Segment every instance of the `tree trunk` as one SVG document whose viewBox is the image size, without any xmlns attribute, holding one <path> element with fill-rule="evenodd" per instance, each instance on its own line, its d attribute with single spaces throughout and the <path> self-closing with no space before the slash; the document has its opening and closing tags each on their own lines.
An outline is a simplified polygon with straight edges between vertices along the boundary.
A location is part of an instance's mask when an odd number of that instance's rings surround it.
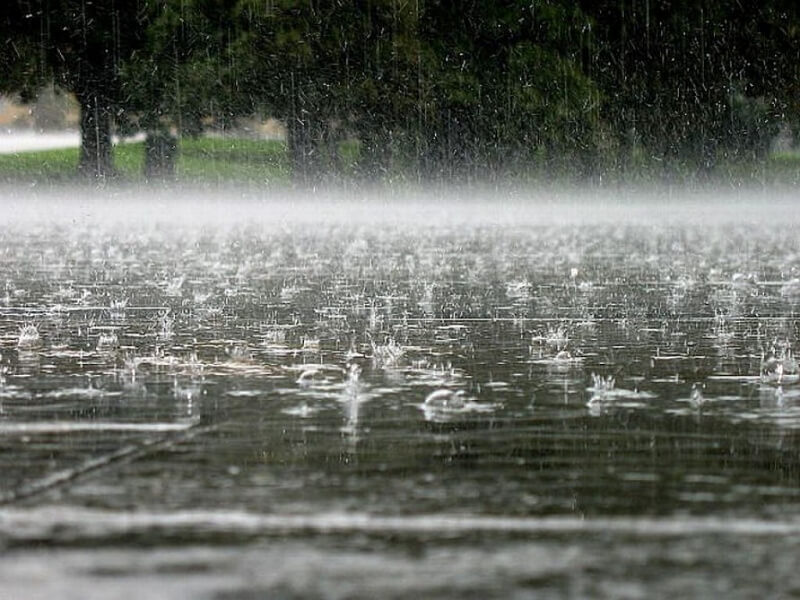
<svg viewBox="0 0 800 600">
<path fill-rule="evenodd" d="M 146 180 L 174 180 L 176 173 L 175 169 L 178 149 L 177 140 L 167 132 L 163 131 L 152 131 L 148 133 L 145 143 L 145 155 L 144 172 Z"/>
<path fill-rule="evenodd" d="M 309 139 L 307 128 L 303 122 L 294 118 L 290 118 L 287 122 L 286 137 L 287 149 L 292 178 L 295 183 L 304 184 L 308 176 L 307 171 L 307 167 Z"/>
<path fill-rule="evenodd" d="M 81 140 L 80 156 L 78 169 L 81 174 L 97 179 L 103 179 L 113 176 L 112 145 L 111 132 L 112 112 L 111 103 L 105 99 L 103 95 L 93 90 L 89 90 L 76 94 L 80 107 L 80 118 Z"/>
<path fill-rule="evenodd" d="M 324 122 L 315 123 L 313 119 L 307 117 L 303 119 L 289 119 L 287 126 L 287 144 L 293 181 L 302 186 L 314 185 L 322 178 L 325 160 L 325 140 L 326 136 Z"/>
<path fill-rule="evenodd" d="M 358 164 L 358 173 L 361 179 L 368 182 L 378 183 L 385 180 L 391 171 L 392 161 L 392 142 L 390 133 L 380 129 L 380 125 L 373 125 L 373 128 L 365 128 L 359 133 L 360 153 Z"/>
</svg>

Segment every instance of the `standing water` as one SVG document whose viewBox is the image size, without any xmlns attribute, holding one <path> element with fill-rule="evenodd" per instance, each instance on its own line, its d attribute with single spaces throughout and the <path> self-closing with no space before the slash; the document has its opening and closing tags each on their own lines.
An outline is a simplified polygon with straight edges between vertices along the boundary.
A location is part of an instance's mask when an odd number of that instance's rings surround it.
<svg viewBox="0 0 800 600">
<path fill-rule="evenodd" d="M 767 212 L 759 197 L 720 200 L 644 198 L 612 205 L 588 198 L 499 202 L 494 198 L 412 204 L 297 198 L 275 201 L 198 194 L 184 200 L 111 193 L 85 200 L 17 195 L 0 233 L 0 436 L 3 477 L 0 486 L 0 582 L 8 597 L 299 598 L 503 597 L 508 598 L 776 597 L 800 591 L 795 559 L 800 551 L 800 389 L 795 347 L 799 343 L 800 247 L 793 209 L 773 199 Z"/>
</svg>

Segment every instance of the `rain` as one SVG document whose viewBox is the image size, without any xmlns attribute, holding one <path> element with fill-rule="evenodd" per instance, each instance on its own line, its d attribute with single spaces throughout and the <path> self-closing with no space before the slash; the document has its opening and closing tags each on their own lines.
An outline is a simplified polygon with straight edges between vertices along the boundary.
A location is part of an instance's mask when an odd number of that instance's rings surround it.
<svg viewBox="0 0 800 600">
<path fill-rule="evenodd" d="M 100 1 L 11 2 L 1 9 L 0 192 L 0 587 L 9 597 L 288 598 L 504 598 L 783 597 L 798 590 L 800 383 L 800 250 L 796 151 L 797 8 L 771 1 L 756 9 L 642 1 L 454 3 L 419 2 Z"/>
</svg>

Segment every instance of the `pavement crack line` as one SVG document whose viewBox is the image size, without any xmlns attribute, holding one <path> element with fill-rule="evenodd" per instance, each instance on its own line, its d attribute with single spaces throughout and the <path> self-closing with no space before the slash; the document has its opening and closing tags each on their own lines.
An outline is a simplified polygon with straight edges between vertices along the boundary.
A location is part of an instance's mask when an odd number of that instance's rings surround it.
<svg viewBox="0 0 800 600">
<path fill-rule="evenodd" d="M 216 425 L 208 425 L 190 428 L 178 434 L 145 440 L 140 443 L 126 445 L 112 452 L 88 459 L 76 466 L 55 471 L 29 482 L 24 483 L 10 491 L 0 494 L 0 506 L 5 506 L 43 494 L 48 491 L 74 483 L 81 478 L 104 469 L 133 462 L 155 452 L 166 450 L 186 442 L 202 434 L 207 433 L 216 429 Z"/>
</svg>

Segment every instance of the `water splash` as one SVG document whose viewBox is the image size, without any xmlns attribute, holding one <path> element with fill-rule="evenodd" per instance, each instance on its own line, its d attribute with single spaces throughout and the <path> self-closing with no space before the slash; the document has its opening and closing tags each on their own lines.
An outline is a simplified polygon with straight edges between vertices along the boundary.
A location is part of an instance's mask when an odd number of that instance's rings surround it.
<svg viewBox="0 0 800 600">
<path fill-rule="evenodd" d="M 762 356 L 760 371 L 762 380 L 767 383 L 774 383 L 778 385 L 796 383 L 800 378 L 800 366 L 794 356 L 790 345 L 775 343 L 767 355 Z"/>
<path fill-rule="evenodd" d="M 21 350 L 32 350 L 38 348 L 41 344 L 40 334 L 37 326 L 32 323 L 28 323 L 20 328 L 17 340 L 17 347 Z"/>
<path fill-rule="evenodd" d="M 384 344 L 375 344 L 370 335 L 370 343 L 372 351 L 372 358 L 373 364 L 377 367 L 396 367 L 406 353 L 405 349 L 395 341 L 394 337 L 389 337 Z"/>
<path fill-rule="evenodd" d="M 693 409 L 697 410 L 701 410 L 707 401 L 703 393 L 705 386 L 704 384 L 698 384 L 693 384 L 689 399 L 689 402 Z"/>
<path fill-rule="evenodd" d="M 606 402 L 612 399 L 612 394 L 615 390 L 616 386 L 615 378 L 610 375 L 603 377 L 592 372 L 591 377 L 593 385 L 589 390 L 592 394 L 588 402 L 589 405 Z"/>
<path fill-rule="evenodd" d="M 104 332 L 99 335 L 96 347 L 97 351 L 103 353 L 108 353 L 116 351 L 119 346 L 119 341 L 116 332 L 110 331 L 108 332 Z"/>
</svg>

